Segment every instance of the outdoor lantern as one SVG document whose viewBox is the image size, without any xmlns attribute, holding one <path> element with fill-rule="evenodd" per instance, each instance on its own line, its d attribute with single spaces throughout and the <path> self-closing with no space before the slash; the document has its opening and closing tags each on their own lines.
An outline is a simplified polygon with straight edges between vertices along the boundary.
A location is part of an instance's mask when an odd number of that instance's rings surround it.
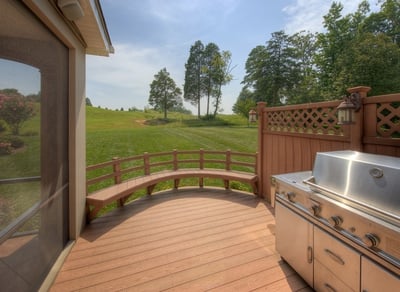
<svg viewBox="0 0 400 292">
<path fill-rule="evenodd" d="M 359 94 L 360 93 L 353 93 L 348 96 L 344 96 L 343 100 L 337 108 L 338 118 L 338 124 L 341 125 L 346 125 L 354 123 L 354 113 L 360 110 L 361 106 L 361 98 Z"/>
<path fill-rule="evenodd" d="M 255 123 L 257 120 L 257 112 L 253 109 L 252 108 L 249 112 L 249 122 L 251 123 Z"/>
</svg>

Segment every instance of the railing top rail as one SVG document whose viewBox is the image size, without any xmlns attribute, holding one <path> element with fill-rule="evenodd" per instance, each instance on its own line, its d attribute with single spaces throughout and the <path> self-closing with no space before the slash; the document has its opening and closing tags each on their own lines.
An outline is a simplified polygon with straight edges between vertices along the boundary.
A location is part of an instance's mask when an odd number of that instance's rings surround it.
<svg viewBox="0 0 400 292">
<path fill-rule="evenodd" d="M 136 160 L 142 160 L 146 154 L 148 158 L 166 156 L 171 156 L 175 153 L 179 155 L 190 154 L 196 154 L 200 155 L 200 153 L 207 154 L 227 155 L 228 152 L 233 156 L 240 156 L 245 157 L 256 158 L 258 153 L 251 153 L 239 152 L 227 150 L 228 151 L 207 150 L 174 150 L 176 151 L 163 152 L 151 153 L 147 153 L 140 155 L 130 157 L 120 158 L 97 164 L 93 165 L 87 166 L 86 171 L 90 171 L 109 166 L 113 166 L 116 162 L 121 163 Z M 178 158 L 177 161 L 178 163 L 183 160 Z"/>
<path fill-rule="evenodd" d="M 378 103 L 389 102 L 399 102 L 400 98 L 400 94 L 387 94 L 389 95 L 384 95 L 368 97 L 363 99 L 363 103 L 366 104 Z"/>
</svg>

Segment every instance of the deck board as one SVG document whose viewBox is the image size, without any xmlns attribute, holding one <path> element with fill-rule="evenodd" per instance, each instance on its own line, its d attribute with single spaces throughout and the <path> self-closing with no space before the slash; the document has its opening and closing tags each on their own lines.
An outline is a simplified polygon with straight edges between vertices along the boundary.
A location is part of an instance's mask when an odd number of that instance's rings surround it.
<svg viewBox="0 0 400 292">
<path fill-rule="evenodd" d="M 93 221 L 85 230 L 75 244 L 53 285 L 51 291 L 120 291 L 160 291 L 164 290 L 179 291 L 251 291 L 255 290 L 282 291 L 311 291 L 301 278 L 280 258 L 275 249 L 275 239 L 274 235 L 275 221 L 272 209 L 262 200 L 251 194 L 231 191 L 212 189 L 181 189 L 176 191 L 167 192 L 138 200 Z"/>
</svg>

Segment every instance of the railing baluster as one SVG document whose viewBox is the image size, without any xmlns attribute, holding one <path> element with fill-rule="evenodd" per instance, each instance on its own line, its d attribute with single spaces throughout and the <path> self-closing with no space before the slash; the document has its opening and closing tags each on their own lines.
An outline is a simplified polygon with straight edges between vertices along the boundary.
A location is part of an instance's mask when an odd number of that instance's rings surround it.
<svg viewBox="0 0 400 292">
<path fill-rule="evenodd" d="M 225 169 L 229 171 L 230 169 L 231 171 L 231 151 L 229 148 L 226 152 L 226 164 Z"/>
<path fill-rule="evenodd" d="M 114 182 L 116 184 L 122 183 L 121 182 L 122 180 L 120 170 L 121 172 L 121 165 L 119 161 L 119 157 L 113 157 L 112 159 L 114 163 L 113 164 Z"/>
<path fill-rule="evenodd" d="M 149 156 L 148 152 L 145 152 L 143 156 L 144 166 L 144 174 L 146 175 L 150 175 L 150 165 Z"/>
<path fill-rule="evenodd" d="M 173 152 L 173 166 L 174 170 L 178 170 L 178 163 L 177 154 L 178 154 L 176 149 L 174 149 Z"/>
</svg>

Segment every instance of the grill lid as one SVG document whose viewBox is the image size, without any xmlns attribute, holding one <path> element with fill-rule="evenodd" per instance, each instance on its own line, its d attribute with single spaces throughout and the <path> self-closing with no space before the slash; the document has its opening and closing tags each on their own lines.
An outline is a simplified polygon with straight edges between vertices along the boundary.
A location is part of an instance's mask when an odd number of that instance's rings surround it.
<svg viewBox="0 0 400 292">
<path fill-rule="evenodd" d="M 380 213 L 388 215 L 396 220 L 400 220 L 400 158 L 381 155 L 370 154 L 353 151 L 335 151 L 333 152 L 321 152 L 317 153 L 313 169 L 313 182 L 310 183 L 312 190 L 327 194 L 336 199 L 344 199 L 367 207 Z"/>
</svg>

